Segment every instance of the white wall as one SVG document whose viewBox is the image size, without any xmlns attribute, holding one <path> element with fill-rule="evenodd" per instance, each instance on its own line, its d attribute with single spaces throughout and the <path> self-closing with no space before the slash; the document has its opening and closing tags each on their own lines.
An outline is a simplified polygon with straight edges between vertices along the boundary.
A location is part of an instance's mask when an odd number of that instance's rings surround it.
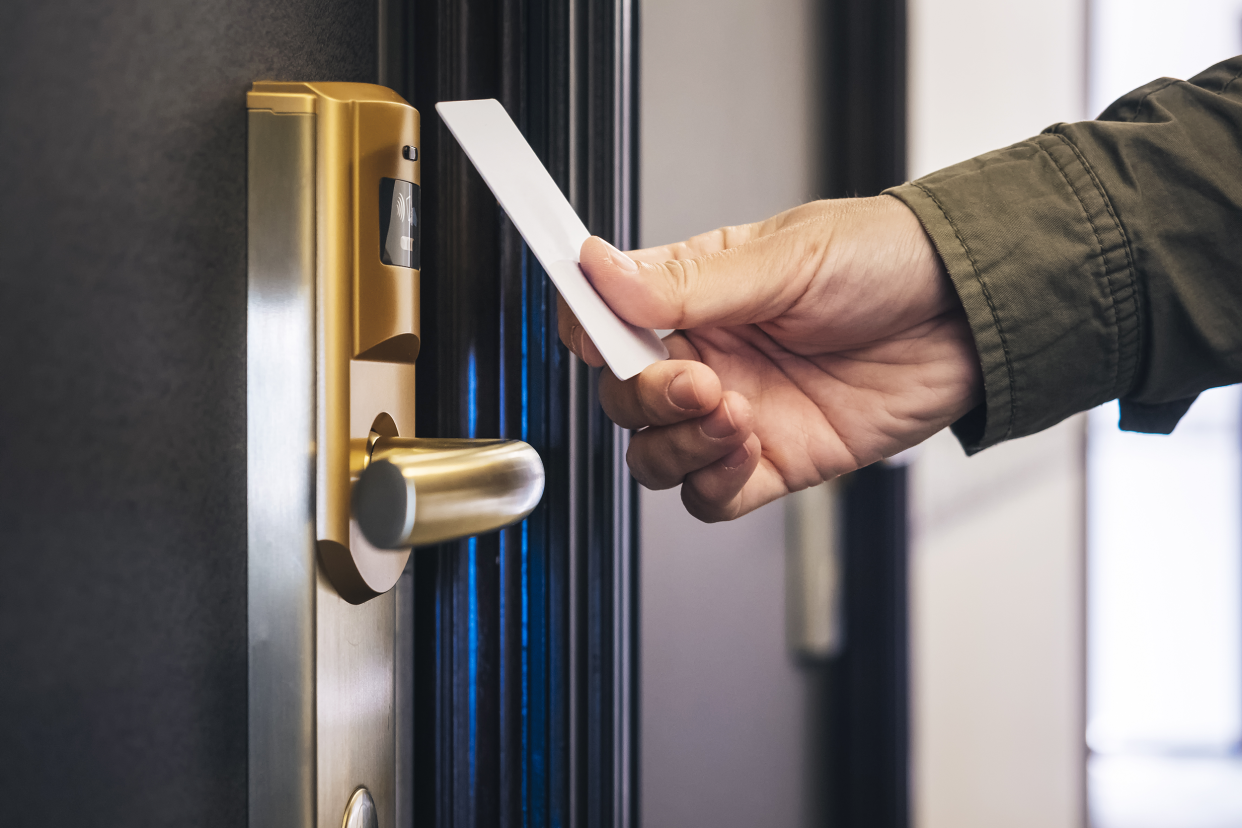
<svg viewBox="0 0 1242 828">
<path fill-rule="evenodd" d="M 912 626 L 914 823 L 919 828 L 1066 828 L 1082 825 L 1085 780 L 1083 732 L 1083 510 L 1082 422 L 1080 417 L 1043 434 L 1006 444 L 969 459 L 947 433 L 927 443 L 912 468 L 913 493 Z"/>
<path fill-rule="evenodd" d="M 1035 3 L 1012 0 L 909 0 L 909 160 L 911 176 L 916 177 L 1036 134 L 1052 123 L 1085 118 L 1085 0 L 1044 0 Z"/>
<path fill-rule="evenodd" d="M 649 246 L 679 240 L 717 227 L 759 220 L 813 198 L 815 157 L 813 112 L 814 0 L 658 0 L 641 6 L 640 243 Z"/>
<path fill-rule="evenodd" d="M 1083 423 L 1081 416 L 1043 434 L 1002 445 L 968 460 L 948 432 L 933 438 L 918 454 L 912 469 L 912 714 L 914 822 L 920 828 L 1079 828 L 1085 817 L 1083 629 L 1084 492 Z M 1034 135 L 1049 124 L 1085 117 L 1085 11 L 1081 0 L 1048 0 L 1038 3 L 992 0 L 910 0 L 910 169 L 916 176 Z"/>
<path fill-rule="evenodd" d="M 1091 74 L 1089 111 L 1093 117 L 1122 94 L 1160 77 L 1191 78 L 1215 63 L 1238 54 L 1242 47 L 1242 0 L 1196 0 L 1186 3 L 1170 3 L 1163 0 L 1091 0 Z"/>
<path fill-rule="evenodd" d="M 647 828 L 683 828 L 687 826 L 793 828 L 804 824 L 808 780 L 803 777 L 808 690 L 786 651 L 784 634 L 783 507 L 776 503 L 732 523 L 706 526 L 687 516 L 675 490 L 641 495 L 641 680 L 642 824 Z M 810 199 L 813 194 L 812 0 L 659 0 L 642 5 L 640 242 L 646 246 L 677 240 L 721 226 L 758 220 Z"/>
</svg>

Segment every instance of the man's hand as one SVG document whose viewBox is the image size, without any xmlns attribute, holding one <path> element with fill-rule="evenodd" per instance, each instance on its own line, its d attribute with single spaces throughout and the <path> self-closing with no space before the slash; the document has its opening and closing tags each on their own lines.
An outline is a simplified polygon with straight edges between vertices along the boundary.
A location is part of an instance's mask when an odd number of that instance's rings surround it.
<svg viewBox="0 0 1242 828">
<path fill-rule="evenodd" d="M 618 425 L 635 430 L 626 460 L 639 483 L 656 490 L 682 485 L 682 500 L 690 513 L 705 521 L 731 520 L 777 498 L 859 468 L 915 445 L 964 415 L 982 399 L 982 376 L 965 314 L 937 255 L 915 216 L 897 198 L 883 197 L 812 202 L 756 224 L 720 229 L 677 244 L 623 254 L 593 236 L 580 251 L 583 270 L 614 312 L 640 327 L 679 329 L 665 340 L 672 357 L 621 383 L 605 368 L 599 393 L 604 410 Z M 562 299 L 558 308 L 562 341 L 591 366 L 605 362 Z"/>
</svg>

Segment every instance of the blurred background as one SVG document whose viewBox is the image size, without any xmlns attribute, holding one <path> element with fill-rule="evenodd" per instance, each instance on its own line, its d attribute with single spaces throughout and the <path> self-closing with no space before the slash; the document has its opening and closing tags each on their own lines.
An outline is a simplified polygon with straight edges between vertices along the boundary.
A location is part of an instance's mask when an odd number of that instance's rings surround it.
<svg viewBox="0 0 1242 828">
<path fill-rule="evenodd" d="M 1170 437 L 1120 433 L 1115 403 L 968 460 L 948 432 L 903 457 L 908 526 L 909 820 L 920 828 L 1223 828 L 1242 825 L 1242 471 L 1238 392 L 1232 387 L 1205 393 Z M 822 825 L 824 780 L 834 778 L 822 720 L 823 678 L 850 639 L 838 605 L 844 572 L 839 533 L 803 530 L 839 518 L 840 490 L 826 490 L 764 508 L 729 525 L 702 526 L 685 514 L 676 491 L 641 493 L 641 818 L 646 827 Z M 825 194 L 825 154 L 835 125 L 824 107 L 824 25 L 820 4 L 807 0 L 662 0 L 643 5 L 641 19 L 640 244 L 662 244 L 724 225 L 751 222 Z M 990 0 L 910 0 L 906 10 L 906 172 L 911 178 L 1033 135 L 1052 123 L 1093 117 L 1119 95 L 1161 76 L 1186 78 L 1242 50 L 1242 1 L 1056 0 L 1035 4 Z"/>
<path fill-rule="evenodd" d="M 248 604 L 250 549 L 247 482 L 247 90 L 255 79 L 382 82 L 422 111 L 423 254 L 420 436 L 529 436 L 551 470 L 544 509 L 524 528 L 414 556 L 391 628 L 393 701 L 321 705 L 315 717 L 391 714 L 391 775 L 405 802 L 381 826 L 623 828 L 1242 828 L 1242 394 L 1234 387 L 1204 393 L 1171 437 L 1119 433 L 1114 404 L 968 459 L 948 432 L 888 462 L 774 504 L 729 524 L 702 525 L 685 514 L 677 492 L 629 489 L 621 462 L 626 437 L 593 404 L 597 377 L 558 348 L 546 284 L 484 185 L 430 113 L 438 100 L 495 97 L 508 106 L 590 227 L 621 244 L 653 245 L 768 216 L 814 198 L 866 194 L 1025 138 L 1056 122 L 1091 118 L 1119 95 L 1161 76 L 1188 77 L 1242 50 L 1242 0 L 336 0 L 113 0 L 0 3 L 0 332 L 7 333 L 0 370 L 0 789 L 8 795 L 0 825 L 269 825 L 252 807 L 287 770 L 316 791 L 317 744 L 271 769 L 251 759 L 271 718 L 253 714 L 249 649 L 265 634 Z M 319 825 L 342 824 L 325 806 Z"/>
</svg>

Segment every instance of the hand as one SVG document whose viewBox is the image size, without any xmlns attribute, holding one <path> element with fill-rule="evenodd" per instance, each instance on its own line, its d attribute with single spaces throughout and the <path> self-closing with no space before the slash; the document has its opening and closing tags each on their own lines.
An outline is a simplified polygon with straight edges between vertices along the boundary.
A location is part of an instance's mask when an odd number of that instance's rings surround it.
<svg viewBox="0 0 1242 828">
<path fill-rule="evenodd" d="M 665 340 L 671 356 L 624 383 L 605 369 L 599 393 L 605 411 L 618 425 L 635 430 L 626 459 L 637 481 L 654 490 L 682 485 L 682 500 L 689 512 L 703 521 L 731 520 L 777 498 L 862 467 L 921 442 L 968 412 L 983 399 L 981 370 L 964 311 L 932 245 L 914 215 L 895 197 L 815 201 L 753 225 L 725 228 L 672 245 L 623 254 L 596 236 L 586 241 L 580 254 L 583 270 L 611 308 L 626 320 L 641 327 L 679 329 Z M 590 365 L 603 366 L 602 357 L 562 300 L 558 308 L 562 341 Z"/>
</svg>

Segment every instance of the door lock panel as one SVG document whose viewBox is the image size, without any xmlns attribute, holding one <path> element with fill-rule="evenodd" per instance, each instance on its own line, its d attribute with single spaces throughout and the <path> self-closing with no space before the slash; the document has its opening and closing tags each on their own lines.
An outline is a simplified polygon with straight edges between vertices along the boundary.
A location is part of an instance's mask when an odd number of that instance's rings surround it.
<svg viewBox="0 0 1242 828">
<path fill-rule="evenodd" d="M 534 450 L 476 451 L 410 442 L 387 446 L 384 456 L 406 473 L 411 513 L 419 515 L 419 529 L 405 533 L 402 548 L 379 549 L 351 518 L 351 488 L 371 460 L 377 437 L 406 439 L 414 437 L 414 363 L 420 349 L 419 304 L 421 207 L 418 112 L 388 88 L 368 84 L 256 82 L 248 96 L 253 128 L 255 115 L 311 114 L 315 120 L 316 382 L 318 398 L 316 429 L 316 531 L 320 559 L 339 595 L 355 605 L 391 590 L 404 569 L 413 544 L 434 543 L 498 528 L 523 518 L 540 500 L 544 474 Z M 479 476 L 508 480 L 521 489 L 508 498 L 477 498 Z M 507 477 L 505 461 L 519 455 L 527 459 L 524 476 Z M 427 452 L 446 451 L 457 461 L 429 462 Z M 461 469 L 460 485 L 454 486 L 445 468 Z M 381 489 L 370 485 L 360 497 L 377 496 Z M 413 491 L 428 489 L 416 509 Z M 500 464 L 489 471 L 485 461 L 495 458 Z M 410 463 L 398 463 L 403 452 L 410 454 Z M 462 451 L 472 460 L 461 465 Z"/>
<path fill-rule="evenodd" d="M 249 93 L 247 453 L 250 776 L 250 826 L 341 826 L 342 812 L 382 828 L 392 827 L 400 785 L 409 783 L 395 772 L 399 742 L 412 737 L 408 712 L 395 705 L 413 653 L 396 645 L 398 594 L 410 596 L 409 578 L 396 590 L 413 547 L 496 529 L 523 518 L 537 505 L 543 489 L 543 467 L 532 448 L 516 441 L 426 440 L 415 437 L 415 361 L 420 351 L 419 298 L 421 235 L 419 113 L 389 89 L 368 84 L 258 82 Z"/>
</svg>

